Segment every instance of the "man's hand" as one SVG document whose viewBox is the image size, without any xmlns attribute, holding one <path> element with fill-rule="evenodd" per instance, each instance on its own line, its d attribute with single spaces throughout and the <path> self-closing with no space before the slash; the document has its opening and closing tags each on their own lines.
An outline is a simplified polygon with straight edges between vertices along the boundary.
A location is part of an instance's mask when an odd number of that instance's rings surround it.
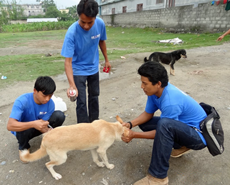
<svg viewBox="0 0 230 185">
<path fill-rule="evenodd" d="M 130 130 L 129 130 L 128 134 L 122 134 L 122 137 L 121 138 L 124 142 L 129 143 L 134 137 L 134 131 Z"/>
<path fill-rule="evenodd" d="M 76 97 L 78 97 L 78 92 L 77 88 L 69 87 L 67 90 L 67 95 L 70 99 L 70 89 L 71 91 L 74 90 L 76 91 Z"/>
<path fill-rule="evenodd" d="M 35 121 L 34 122 L 34 128 L 38 130 L 43 133 L 47 132 L 49 130 L 48 126 L 49 122 L 47 121 L 41 120 L 37 120 Z"/>
<path fill-rule="evenodd" d="M 217 41 L 221 41 L 224 37 L 223 35 L 221 36 L 217 39 Z"/>
<path fill-rule="evenodd" d="M 111 66 L 110 62 L 105 62 L 104 70 L 106 70 L 103 72 L 109 72 L 111 68 Z"/>
</svg>

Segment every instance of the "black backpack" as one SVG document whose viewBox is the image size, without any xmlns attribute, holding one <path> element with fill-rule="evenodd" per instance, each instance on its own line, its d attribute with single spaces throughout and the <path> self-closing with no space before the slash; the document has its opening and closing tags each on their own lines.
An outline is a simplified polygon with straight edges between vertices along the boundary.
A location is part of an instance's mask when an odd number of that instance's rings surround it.
<svg viewBox="0 0 230 185">
<path fill-rule="evenodd" d="M 224 150 L 224 145 L 223 147 L 224 141 L 224 134 L 220 120 L 219 121 L 220 117 L 215 108 L 209 105 L 202 102 L 201 101 L 200 105 L 204 110 L 206 112 L 207 116 L 200 124 L 200 128 L 205 139 L 207 144 L 207 147 L 210 153 L 214 156 L 219 155 L 217 154 L 222 154 Z"/>
</svg>

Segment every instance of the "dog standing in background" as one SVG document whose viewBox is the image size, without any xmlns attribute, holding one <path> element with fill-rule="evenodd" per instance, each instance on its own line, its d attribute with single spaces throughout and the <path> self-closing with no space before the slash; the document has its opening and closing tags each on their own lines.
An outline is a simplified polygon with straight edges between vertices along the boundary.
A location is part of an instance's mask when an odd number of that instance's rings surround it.
<svg viewBox="0 0 230 185">
<path fill-rule="evenodd" d="M 47 168 L 55 179 L 58 180 L 62 178 L 61 174 L 56 173 L 53 168 L 54 166 L 62 164 L 66 162 L 67 158 L 67 152 L 73 150 L 90 150 L 94 161 L 100 168 L 105 166 L 109 169 L 113 169 L 114 165 L 109 163 L 107 158 L 106 151 L 114 142 L 116 140 L 121 141 L 122 134 L 127 135 L 129 134 L 129 129 L 121 125 L 123 122 L 119 116 L 115 117 L 119 122 L 112 123 L 102 120 L 96 120 L 91 123 L 84 123 L 66 126 L 57 127 L 50 131 L 44 134 L 41 145 L 39 149 L 33 153 L 31 153 L 27 150 L 23 150 L 20 155 L 22 160 L 26 162 L 30 162 L 38 160 L 44 157 L 48 154 L 51 160 L 45 164 Z M 102 161 L 99 161 L 98 156 L 99 155 Z"/>
<path fill-rule="evenodd" d="M 149 57 L 149 59 L 148 60 L 145 56 L 144 60 L 145 62 L 150 61 L 160 62 L 164 64 L 170 65 L 170 74 L 175 76 L 174 66 L 175 62 L 181 58 L 181 57 L 186 58 L 187 58 L 186 51 L 187 50 L 182 49 L 181 50 L 177 50 L 169 53 L 157 52 L 152 53 Z"/>
</svg>

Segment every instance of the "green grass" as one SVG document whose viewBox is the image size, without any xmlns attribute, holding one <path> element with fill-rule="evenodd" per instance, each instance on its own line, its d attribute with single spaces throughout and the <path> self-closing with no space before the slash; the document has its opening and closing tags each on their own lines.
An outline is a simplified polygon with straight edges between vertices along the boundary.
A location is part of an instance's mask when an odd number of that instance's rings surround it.
<svg viewBox="0 0 230 185">
<path fill-rule="evenodd" d="M 20 32 L 29 32 L 40 31 L 57 30 L 66 29 L 75 21 L 60 21 L 58 22 L 39 22 L 24 24 L 14 24 L 0 25 L 0 32 L 9 33 L 9 32 L 13 33 Z"/>
<path fill-rule="evenodd" d="M 106 41 L 109 60 L 119 59 L 121 56 L 125 56 L 127 54 L 160 51 L 165 52 L 184 48 L 185 49 L 222 44 L 224 42 L 216 42 L 216 39 L 222 34 L 220 33 L 192 34 L 193 33 L 181 34 L 165 33 L 158 29 L 145 28 L 147 29 L 135 28 L 107 27 L 107 41 Z M 0 61 L 0 71 L 1 75 L 7 76 L 7 80 L 0 80 L 0 88 L 4 87 L 15 82 L 21 81 L 34 80 L 40 75 L 47 75 L 52 76 L 64 73 L 64 59 L 60 54 L 49 57 L 40 54 L 38 55 L 30 54 L 32 55 L 21 55 L 1 56 Z M 44 40 L 59 41 L 63 42 L 66 30 L 56 30 L 54 31 L 46 31 L 14 33 L 0 33 L 0 48 L 25 46 L 29 43 Z M 177 45 L 157 43 L 156 41 L 170 39 L 177 37 L 181 39 L 185 42 Z M 105 60 L 100 52 L 100 60 Z M 230 36 L 225 36 L 224 41 L 228 40 Z"/>
<path fill-rule="evenodd" d="M 55 31 L 46 31 L 28 32 L 10 33 L 0 33 L 0 48 L 12 47 L 16 46 L 18 47 L 22 46 L 26 46 L 26 44 L 31 43 L 42 40 L 64 40 L 65 35 L 67 30 L 57 30 Z"/>
<path fill-rule="evenodd" d="M 1 88 L 13 83 L 17 83 L 19 81 L 23 81 L 34 80 L 39 76 L 44 75 L 53 76 L 64 73 L 64 60 L 62 56 L 60 55 L 52 55 L 51 57 L 47 57 L 44 55 L 39 54 L 33 55 L 19 55 L 5 56 L 1 56 L 0 67 L 1 74 L 8 77 L 4 80 L 1 80 L 0 87 Z"/>
<path fill-rule="evenodd" d="M 159 51 L 168 51 L 172 50 L 183 49 L 181 48 L 187 49 L 204 46 L 208 46 L 222 44 L 222 42 L 217 42 L 216 40 L 222 33 L 218 33 L 210 34 L 212 33 L 200 34 L 191 34 L 193 33 L 182 34 L 164 33 L 159 29 L 145 28 L 146 29 L 136 28 L 122 28 L 120 27 L 116 28 L 112 27 L 108 27 L 107 30 L 108 40 L 106 41 L 108 49 L 109 59 L 113 59 L 120 55 L 124 55 L 130 53 L 150 52 Z M 176 45 L 171 44 L 157 43 L 157 41 L 171 39 L 177 37 L 182 39 L 185 43 Z M 104 58 L 99 58 L 102 59 Z"/>
</svg>

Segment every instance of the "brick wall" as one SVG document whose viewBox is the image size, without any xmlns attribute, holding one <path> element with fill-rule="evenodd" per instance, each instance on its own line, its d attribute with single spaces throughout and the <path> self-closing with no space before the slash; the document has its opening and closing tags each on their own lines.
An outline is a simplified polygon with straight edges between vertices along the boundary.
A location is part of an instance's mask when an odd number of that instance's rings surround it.
<svg viewBox="0 0 230 185">
<path fill-rule="evenodd" d="M 226 4 L 213 5 L 212 7 L 210 3 L 203 3 L 194 8 L 193 5 L 176 7 L 163 9 L 142 11 L 140 12 L 134 12 L 121 14 L 109 15 L 100 16 L 104 21 L 106 25 L 112 25 L 126 27 L 139 27 L 143 28 L 146 27 L 161 28 L 165 28 L 170 31 L 175 32 L 186 32 L 191 31 L 208 32 L 227 31 L 230 27 L 230 10 L 228 11 L 225 10 Z"/>
</svg>

